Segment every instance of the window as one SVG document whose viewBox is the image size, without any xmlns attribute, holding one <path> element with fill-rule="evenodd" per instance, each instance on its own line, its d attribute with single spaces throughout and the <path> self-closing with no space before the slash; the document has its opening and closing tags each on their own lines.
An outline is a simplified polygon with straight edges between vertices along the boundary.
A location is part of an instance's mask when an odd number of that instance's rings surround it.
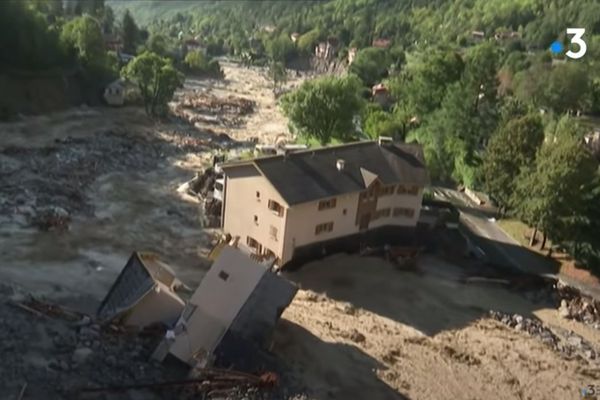
<svg viewBox="0 0 600 400">
<path fill-rule="evenodd" d="M 320 210 L 331 209 L 336 207 L 336 200 L 334 197 L 333 199 L 325 200 L 320 201 L 318 205 L 318 209 Z"/>
<path fill-rule="evenodd" d="M 382 196 L 386 196 L 393 195 L 395 191 L 395 185 L 389 185 L 381 188 L 380 191 L 379 195 Z"/>
<path fill-rule="evenodd" d="M 277 241 L 277 239 L 278 229 L 276 227 L 271 225 L 269 231 L 271 238 Z"/>
<path fill-rule="evenodd" d="M 393 215 L 395 217 L 403 217 L 410 218 L 414 217 L 415 211 L 414 209 L 406 208 L 394 208 Z"/>
<path fill-rule="evenodd" d="M 283 216 L 284 210 L 283 206 L 282 206 L 277 202 L 273 200 L 269 200 L 268 203 L 268 208 L 275 214 L 279 216 Z"/>
<path fill-rule="evenodd" d="M 372 218 L 374 220 L 385 217 L 389 217 L 391 212 L 391 209 L 389 208 L 383 208 L 385 209 L 376 210 Z"/>
<path fill-rule="evenodd" d="M 399 185 L 398 187 L 397 194 L 417 195 L 419 191 L 419 187 L 416 185 L 405 186 L 403 185 Z"/>
<path fill-rule="evenodd" d="M 254 215 L 254 222 L 257 226 L 258 224 L 258 216 L 256 215 Z"/>
<path fill-rule="evenodd" d="M 247 240 L 246 242 L 248 246 L 255 249 L 259 247 L 259 243 L 256 240 L 249 236 L 247 236 Z"/>
<path fill-rule="evenodd" d="M 218 275 L 220 279 L 224 280 L 222 281 L 227 281 L 228 277 L 229 279 L 229 274 L 226 272 L 222 270 L 221 270 Z"/>
<path fill-rule="evenodd" d="M 323 223 L 316 226 L 315 229 L 315 235 L 318 235 L 325 232 L 331 232 L 333 229 L 333 222 L 326 222 L 328 223 Z"/>
<path fill-rule="evenodd" d="M 259 200 L 260 200 L 260 192 L 258 191 L 256 191 L 256 199 Z"/>
<path fill-rule="evenodd" d="M 347 214 L 347 210 L 348 209 L 344 208 L 342 213 L 344 214 L 342 215 L 346 215 Z"/>
</svg>

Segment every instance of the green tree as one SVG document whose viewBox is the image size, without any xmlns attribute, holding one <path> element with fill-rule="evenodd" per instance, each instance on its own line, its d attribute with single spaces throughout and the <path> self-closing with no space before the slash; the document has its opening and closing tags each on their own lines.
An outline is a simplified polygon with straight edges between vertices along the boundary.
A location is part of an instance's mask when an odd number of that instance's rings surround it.
<svg viewBox="0 0 600 400">
<path fill-rule="evenodd" d="M 360 113 L 365 101 L 360 97 L 361 83 L 353 76 L 341 77 L 325 77 L 305 82 L 296 90 L 283 96 L 281 100 L 281 106 L 284 113 L 289 119 L 292 130 L 307 138 L 315 138 L 322 144 L 327 144 L 333 139 L 344 141 L 348 141 L 356 138 L 356 128 L 355 119 Z"/>
<path fill-rule="evenodd" d="M 385 136 L 392 137 L 398 140 L 404 140 L 405 128 L 403 123 L 395 118 L 395 115 L 384 111 L 378 107 L 368 107 L 363 118 L 363 132 L 372 139 L 376 139 L 380 136 Z"/>
<path fill-rule="evenodd" d="M 130 54 L 135 54 L 138 40 L 139 30 L 136 24 L 134 19 L 129 12 L 127 9 L 123 16 L 121 26 L 122 31 L 123 49 L 124 52 Z"/>
<path fill-rule="evenodd" d="M 322 35 L 320 31 L 315 29 L 307 32 L 300 36 L 297 42 L 297 47 L 299 51 L 306 55 L 309 54 L 313 54 L 315 47 L 319 41 L 321 39 Z"/>
<path fill-rule="evenodd" d="M 265 42 L 265 46 L 267 54 L 270 59 L 275 62 L 281 63 L 285 63 L 290 60 L 295 52 L 295 47 L 293 43 L 287 35 L 283 34 Z"/>
<path fill-rule="evenodd" d="M 578 138 L 568 135 L 559 135 L 550 138 L 541 148 L 536 158 L 535 166 L 524 170 L 519 176 L 514 197 L 512 203 L 516 205 L 517 215 L 535 229 L 532 235 L 532 245 L 537 230 L 541 230 L 543 238 L 540 248 L 545 248 L 546 236 L 558 243 L 571 237 L 574 219 L 581 214 L 585 206 L 585 194 L 583 190 L 589 183 L 597 170 L 597 163 Z"/>
<path fill-rule="evenodd" d="M 370 47 L 358 51 L 355 60 L 350 66 L 349 71 L 357 75 L 366 86 L 371 87 L 387 76 L 388 70 L 392 65 L 392 61 L 389 53 L 385 49 Z"/>
<path fill-rule="evenodd" d="M 399 100 L 400 107 L 406 110 L 406 113 L 423 119 L 428 114 L 440 107 L 442 101 L 446 95 L 447 87 L 461 78 L 465 67 L 462 58 L 454 52 L 431 51 L 421 55 L 420 59 L 416 60 L 404 73 L 390 80 L 389 85 L 392 95 Z"/>
<path fill-rule="evenodd" d="M 560 114 L 571 111 L 588 110 L 592 105 L 592 82 L 589 68 L 584 64 L 570 62 L 552 67 L 548 65 L 538 64 L 525 71 L 516 74 L 514 81 L 514 91 L 517 97 L 524 101 L 539 107 L 546 107 Z"/>
<path fill-rule="evenodd" d="M 210 75 L 216 77 L 222 77 L 223 73 L 222 73 L 220 65 L 217 60 L 212 60 L 202 52 L 198 51 L 190 51 L 186 56 L 183 63 L 187 66 L 187 70 L 192 73 L 199 74 L 205 74 Z"/>
<path fill-rule="evenodd" d="M 123 77 L 130 80 L 138 85 L 144 101 L 145 110 L 148 115 L 165 115 L 168 109 L 167 104 L 172 98 L 175 90 L 183 84 L 184 79 L 183 75 L 176 70 L 169 59 L 161 57 L 155 53 L 145 52 L 135 58 L 123 69 L 122 73 Z"/>
<path fill-rule="evenodd" d="M 492 196 L 500 208 L 504 210 L 509 207 L 515 188 L 515 179 L 523 168 L 530 167 L 535 161 L 535 156 L 544 139 L 544 133 L 541 119 L 536 115 L 528 115 L 523 117 L 509 121 L 491 137 L 484 154 L 481 168 L 483 185 L 488 194 Z"/>
<path fill-rule="evenodd" d="M 102 35 L 101 28 L 97 21 L 93 17 L 87 16 L 80 17 L 73 19 L 63 26 L 61 34 L 61 41 L 66 47 L 76 49 L 77 56 L 84 66 L 92 68 L 103 68 L 106 64 L 106 52 Z"/>
</svg>

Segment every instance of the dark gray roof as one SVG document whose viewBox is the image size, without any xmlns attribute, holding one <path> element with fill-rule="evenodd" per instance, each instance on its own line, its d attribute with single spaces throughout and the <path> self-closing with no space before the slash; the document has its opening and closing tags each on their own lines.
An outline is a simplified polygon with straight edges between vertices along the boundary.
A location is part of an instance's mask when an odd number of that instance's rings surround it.
<svg viewBox="0 0 600 400">
<path fill-rule="evenodd" d="M 271 183 L 289 205 L 298 204 L 315 200 L 364 190 L 367 186 L 365 176 L 375 175 L 384 184 L 413 184 L 421 186 L 428 184 L 429 180 L 425 165 L 421 145 L 395 143 L 381 144 L 375 141 L 367 141 L 298 152 L 276 156 L 254 159 L 253 163 Z M 344 169 L 340 172 L 336 166 L 337 160 L 344 160 Z M 224 170 L 240 164 L 224 164 Z"/>
</svg>

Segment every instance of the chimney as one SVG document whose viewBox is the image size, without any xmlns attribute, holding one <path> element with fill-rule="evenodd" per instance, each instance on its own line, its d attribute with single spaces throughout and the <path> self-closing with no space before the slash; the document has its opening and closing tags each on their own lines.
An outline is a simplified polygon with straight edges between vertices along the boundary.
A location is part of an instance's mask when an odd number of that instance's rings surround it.
<svg viewBox="0 0 600 400">
<path fill-rule="evenodd" d="M 345 166 L 345 161 L 342 159 L 338 159 L 336 162 L 336 167 L 339 172 L 343 171 Z"/>
<path fill-rule="evenodd" d="M 379 136 L 378 138 L 378 142 L 379 146 L 381 146 L 385 144 L 392 144 L 393 142 L 393 138 L 388 136 Z"/>
</svg>

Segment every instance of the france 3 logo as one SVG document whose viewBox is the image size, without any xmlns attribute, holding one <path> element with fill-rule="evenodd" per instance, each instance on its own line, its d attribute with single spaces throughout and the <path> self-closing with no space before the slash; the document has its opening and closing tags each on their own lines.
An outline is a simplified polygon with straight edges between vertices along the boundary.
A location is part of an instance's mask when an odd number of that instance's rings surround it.
<svg viewBox="0 0 600 400">
<path fill-rule="evenodd" d="M 571 59 L 578 59 L 582 58 L 585 54 L 587 50 L 587 46 L 585 40 L 584 42 L 583 36 L 585 33 L 585 28 L 567 28 L 566 31 L 567 35 L 573 35 L 570 40 L 570 43 L 576 47 L 578 51 L 573 51 L 570 49 L 564 54 Z M 551 52 L 557 55 L 562 53 L 564 50 L 564 46 L 562 42 L 557 40 L 551 44 L 550 49 Z"/>
</svg>

